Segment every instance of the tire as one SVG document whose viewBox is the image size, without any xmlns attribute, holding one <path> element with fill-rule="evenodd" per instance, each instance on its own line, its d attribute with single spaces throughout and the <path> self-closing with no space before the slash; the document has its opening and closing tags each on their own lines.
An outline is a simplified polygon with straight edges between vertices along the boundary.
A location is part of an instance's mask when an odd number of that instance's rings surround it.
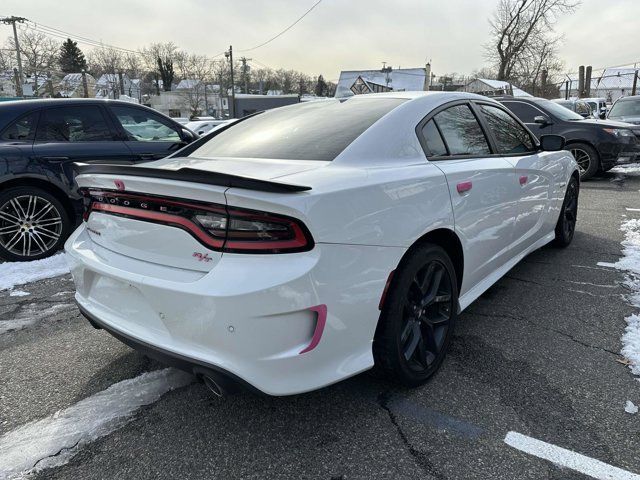
<svg viewBox="0 0 640 480">
<path fill-rule="evenodd" d="M 28 261 L 46 258 L 60 249 L 71 232 L 72 226 L 68 213 L 60 201 L 55 197 L 40 187 L 11 187 L 0 194 L 0 258 L 9 261 Z"/>
<path fill-rule="evenodd" d="M 568 147 L 578 164 L 580 176 L 580 180 L 586 180 L 591 178 L 599 171 L 600 165 L 600 161 L 598 152 L 594 148 L 587 144 L 583 143 L 571 143 Z"/>
<path fill-rule="evenodd" d="M 561 210 L 555 229 L 555 234 L 554 245 L 561 248 L 567 247 L 572 241 L 574 236 L 578 210 L 579 184 L 577 179 L 572 176 L 568 184 Z"/>
<path fill-rule="evenodd" d="M 424 244 L 409 253 L 403 260 L 394 275 L 385 299 L 373 344 L 375 368 L 387 378 L 398 383 L 411 387 L 422 385 L 438 370 L 441 365 L 449 346 L 457 317 L 458 299 L 457 279 L 454 267 L 447 253 L 439 246 L 432 244 Z M 440 279 L 436 291 L 436 281 Z"/>
</svg>

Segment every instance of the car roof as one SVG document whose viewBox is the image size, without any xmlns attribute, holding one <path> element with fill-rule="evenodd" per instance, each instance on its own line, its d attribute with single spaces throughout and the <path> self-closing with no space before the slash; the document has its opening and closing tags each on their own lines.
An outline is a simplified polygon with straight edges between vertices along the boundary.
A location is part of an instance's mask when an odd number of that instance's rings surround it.
<svg viewBox="0 0 640 480">
<path fill-rule="evenodd" d="M 84 98 L 53 98 L 51 99 L 36 99 L 14 100 L 4 102 L 0 102 L 0 112 L 5 110 L 20 111 L 26 111 L 31 109 L 52 106 L 88 104 L 105 104 L 129 106 L 135 106 L 145 108 L 149 108 L 142 105 L 130 102 L 108 99 Z"/>
<path fill-rule="evenodd" d="M 636 96 L 631 96 L 621 97 L 617 100 L 618 102 L 627 101 L 631 101 L 640 99 L 640 95 L 634 95 Z"/>
</svg>

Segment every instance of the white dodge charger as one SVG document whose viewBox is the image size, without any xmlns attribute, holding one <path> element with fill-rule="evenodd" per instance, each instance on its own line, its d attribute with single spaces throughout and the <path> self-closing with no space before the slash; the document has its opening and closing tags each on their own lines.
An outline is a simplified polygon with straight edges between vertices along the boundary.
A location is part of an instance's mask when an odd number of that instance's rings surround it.
<svg viewBox="0 0 640 480">
<path fill-rule="evenodd" d="M 560 247 L 570 244 L 575 230 L 579 184 L 578 167 L 559 136 L 543 136 L 539 142 L 507 109 L 491 99 L 467 93 L 394 92 L 294 105 L 249 116 L 188 146 L 167 159 L 136 165 L 76 164 L 78 184 L 85 197 L 85 221 L 65 243 L 77 290 L 76 299 L 88 321 L 151 357 L 192 372 L 218 394 L 240 384 L 271 395 L 294 394 L 320 388 L 374 367 L 409 387 L 423 384 L 442 364 L 459 313 L 529 253 L 552 241 Z"/>
</svg>

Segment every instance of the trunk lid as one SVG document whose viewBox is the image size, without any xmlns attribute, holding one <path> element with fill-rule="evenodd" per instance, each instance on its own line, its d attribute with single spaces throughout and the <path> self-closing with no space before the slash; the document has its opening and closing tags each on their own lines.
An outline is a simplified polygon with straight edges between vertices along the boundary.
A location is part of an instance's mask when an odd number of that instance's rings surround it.
<svg viewBox="0 0 640 480">
<path fill-rule="evenodd" d="M 90 201 L 95 207 L 86 221 L 87 232 L 93 242 L 103 248 L 102 254 L 108 257 L 111 252 L 137 259 L 176 268 L 207 272 L 214 268 L 222 254 L 202 240 L 207 240 L 206 235 L 198 235 L 190 212 L 194 207 L 203 211 L 211 205 L 220 205 L 223 212 L 226 204 L 224 193 L 226 186 L 206 185 L 152 178 L 98 174 L 78 175 L 77 180 L 79 187 L 91 191 Z M 85 197 L 85 202 L 89 202 L 89 197 Z"/>
</svg>

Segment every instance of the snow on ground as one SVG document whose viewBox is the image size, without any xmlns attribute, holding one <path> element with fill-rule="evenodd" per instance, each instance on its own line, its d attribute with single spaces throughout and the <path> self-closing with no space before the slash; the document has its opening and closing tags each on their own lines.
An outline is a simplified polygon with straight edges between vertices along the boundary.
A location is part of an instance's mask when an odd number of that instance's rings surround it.
<svg viewBox="0 0 640 480">
<path fill-rule="evenodd" d="M 0 320 L 0 334 L 2 334 L 13 331 L 21 330 L 62 312 L 75 310 L 75 304 L 69 303 L 57 304 L 47 308 L 43 309 L 39 305 L 34 303 L 26 306 L 26 307 L 19 311 L 15 318 L 4 320 Z"/>
<path fill-rule="evenodd" d="M 11 290 L 10 292 L 10 296 L 14 297 L 18 296 L 18 297 L 22 296 L 26 296 L 30 295 L 30 293 L 22 290 Z"/>
<path fill-rule="evenodd" d="M 635 164 L 623 165 L 612 168 L 609 172 L 616 173 L 621 173 L 626 175 L 635 176 L 640 175 L 640 164 Z"/>
<path fill-rule="evenodd" d="M 640 308 L 640 219 L 631 219 L 626 221 L 620 226 L 625 235 L 625 239 L 622 243 L 623 247 L 623 256 L 619 261 L 615 263 L 615 267 L 628 272 L 626 283 L 633 293 L 630 296 L 631 303 L 636 307 Z M 630 361 L 630 368 L 635 375 L 640 375 L 640 315 L 634 314 L 626 318 L 627 326 L 622 337 L 622 342 L 623 346 L 621 353 L 624 357 Z"/>
<path fill-rule="evenodd" d="M 625 408 L 625 412 L 629 413 L 630 414 L 634 414 L 638 413 L 639 409 L 639 407 L 637 406 L 632 402 L 628 400 L 626 402 Z"/>
<path fill-rule="evenodd" d="M 51 257 L 40 260 L 36 260 L 28 262 L 9 262 L 0 264 L 0 291 L 13 288 L 13 287 L 36 281 L 54 277 L 69 273 L 69 268 L 66 262 L 64 254 L 58 254 Z"/>
<path fill-rule="evenodd" d="M 137 377 L 114 384 L 108 388 L 48 417 L 28 423 L 0 437 L 0 480 L 22 477 L 24 474 L 62 465 L 66 463 L 85 445 L 112 432 L 131 420 L 136 410 L 142 406 L 155 402 L 168 391 L 188 385 L 193 380 L 192 376 L 173 368 L 144 373 Z"/>
</svg>

